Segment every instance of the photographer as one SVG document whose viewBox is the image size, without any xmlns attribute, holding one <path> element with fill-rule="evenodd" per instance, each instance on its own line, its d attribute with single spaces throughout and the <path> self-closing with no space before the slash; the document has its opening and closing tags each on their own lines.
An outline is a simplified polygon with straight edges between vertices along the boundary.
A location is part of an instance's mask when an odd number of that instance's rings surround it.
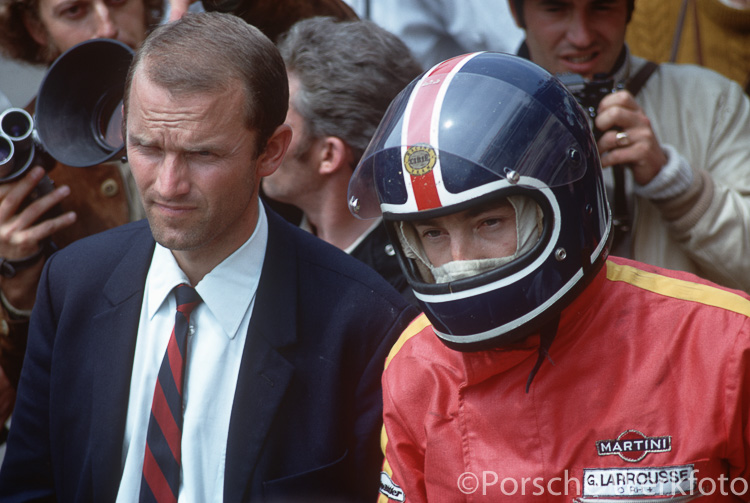
<svg viewBox="0 0 750 503">
<path fill-rule="evenodd" d="M 623 205 L 632 221 L 619 227 L 623 238 L 615 245 L 614 253 L 655 265 L 692 272 L 723 285 L 750 291 L 750 134 L 750 101 L 738 84 L 708 69 L 685 65 L 660 64 L 646 80 L 637 94 L 624 90 L 606 95 L 599 103 L 594 124 L 602 132 L 598 145 L 604 167 L 624 166 L 626 200 Z M 624 41 L 627 25 L 635 7 L 634 0 L 615 0 L 605 3 L 592 0 L 560 0 L 552 8 L 543 0 L 509 0 L 517 24 L 526 31 L 526 40 L 519 53 L 555 74 L 575 73 L 592 80 L 602 74 L 626 88 L 647 62 L 631 55 Z M 604 169 L 610 187 L 614 184 L 613 169 Z"/>
<path fill-rule="evenodd" d="M 29 316 L 34 300 L 41 270 L 49 253 L 83 237 L 143 217 L 144 213 L 136 195 L 127 164 L 118 161 L 86 168 L 76 168 L 56 163 L 48 173 L 57 188 L 23 209 L 22 204 L 46 174 L 44 169 L 36 166 L 20 179 L 0 185 L 0 256 L 4 265 L 0 279 L 0 419 L 4 423 L 12 410 L 16 387 L 25 350 Z M 75 45 L 93 38 L 112 38 L 136 49 L 145 38 L 148 27 L 157 24 L 162 14 L 163 6 L 161 0 L 127 0 L 120 2 L 101 0 L 86 0 L 73 4 L 59 0 L 1 0 L 0 5 L 0 49 L 5 56 L 24 63 L 48 66 L 61 54 Z M 40 218 L 53 207 L 60 208 L 55 218 Z M 35 100 L 25 108 L 33 115 Z"/>
</svg>

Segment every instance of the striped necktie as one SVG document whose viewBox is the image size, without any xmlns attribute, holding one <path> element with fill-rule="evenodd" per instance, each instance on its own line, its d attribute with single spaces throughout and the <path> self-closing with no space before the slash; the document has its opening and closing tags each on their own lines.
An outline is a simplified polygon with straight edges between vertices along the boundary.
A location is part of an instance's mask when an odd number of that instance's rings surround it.
<svg viewBox="0 0 750 503">
<path fill-rule="evenodd" d="M 174 289 L 177 301 L 177 310 L 174 327 L 158 375 L 147 432 L 147 438 L 140 493 L 140 502 L 151 502 L 164 503 L 177 501 L 180 483 L 181 445 L 183 414 L 183 380 L 186 358 L 188 326 L 192 310 L 201 302 L 201 298 L 193 288 L 186 284 L 180 284 Z"/>
</svg>

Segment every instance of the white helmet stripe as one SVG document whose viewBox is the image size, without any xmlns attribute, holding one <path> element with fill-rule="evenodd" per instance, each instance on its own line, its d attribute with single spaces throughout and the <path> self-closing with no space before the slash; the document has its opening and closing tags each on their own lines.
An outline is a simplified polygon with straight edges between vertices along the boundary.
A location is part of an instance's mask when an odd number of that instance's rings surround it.
<svg viewBox="0 0 750 503">
<path fill-rule="evenodd" d="M 435 208 L 442 206 L 440 196 L 442 181 L 439 159 L 436 152 L 439 147 L 438 131 L 442 102 L 454 76 L 465 64 L 480 53 L 474 53 L 456 57 L 435 66 L 423 76 L 412 92 L 406 107 L 402 129 L 401 153 L 404 181 L 408 194 L 407 208 L 402 207 L 399 212 L 409 212 Z M 427 109 L 431 110 L 429 115 L 420 112 Z"/>
</svg>

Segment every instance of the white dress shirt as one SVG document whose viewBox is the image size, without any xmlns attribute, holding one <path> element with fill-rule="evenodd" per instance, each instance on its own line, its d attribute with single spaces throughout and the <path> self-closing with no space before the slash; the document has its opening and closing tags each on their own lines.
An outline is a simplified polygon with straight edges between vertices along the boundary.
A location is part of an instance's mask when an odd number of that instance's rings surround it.
<svg viewBox="0 0 750 503">
<path fill-rule="evenodd" d="M 206 275 L 195 287 L 203 301 L 191 314 L 188 343 L 183 402 L 182 468 L 179 500 L 185 502 L 223 502 L 224 473 L 229 424 L 237 378 L 266 248 L 268 232 L 267 218 L 261 203 L 257 227 L 249 240 Z M 174 323 L 176 304 L 173 288 L 179 284 L 189 282 L 169 250 L 157 244 L 147 276 L 136 345 L 123 448 L 124 471 L 117 498 L 118 503 L 138 501 L 149 417 L 158 373 Z"/>
</svg>

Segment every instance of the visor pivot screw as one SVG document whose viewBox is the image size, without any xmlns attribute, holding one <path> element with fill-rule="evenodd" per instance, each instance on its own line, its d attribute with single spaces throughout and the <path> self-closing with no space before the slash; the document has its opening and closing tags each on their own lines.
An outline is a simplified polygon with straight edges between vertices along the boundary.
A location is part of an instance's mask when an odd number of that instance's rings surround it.
<svg viewBox="0 0 750 503">
<path fill-rule="evenodd" d="M 574 148 L 571 148 L 568 153 L 570 160 L 576 163 L 579 163 L 581 158 L 580 154 L 578 150 Z"/>
<path fill-rule="evenodd" d="M 358 198 L 354 196 L 352 196 L 349 201 L 349 205 L 351 209 L 351 211 L 355 213 L 359 213 L 360 209 L 361 209 Z"/>
<path fill-rule="evenodd" d="M 507 180 L 510 184 L 514 185 L 518 184 L 520 180 L 520 176 L 518 172 L 509 168 L 505 167 L 507 168 L 504 168 L 505 174 Z"/>
<path fill-rule="evenodd" d="M 564 261 L 567 257 L 567 253 L 565 249 L 563 248 L 558 248 L 555 252 L 555 256 L 556 260 L 560 261 Z"/>
</svg>

